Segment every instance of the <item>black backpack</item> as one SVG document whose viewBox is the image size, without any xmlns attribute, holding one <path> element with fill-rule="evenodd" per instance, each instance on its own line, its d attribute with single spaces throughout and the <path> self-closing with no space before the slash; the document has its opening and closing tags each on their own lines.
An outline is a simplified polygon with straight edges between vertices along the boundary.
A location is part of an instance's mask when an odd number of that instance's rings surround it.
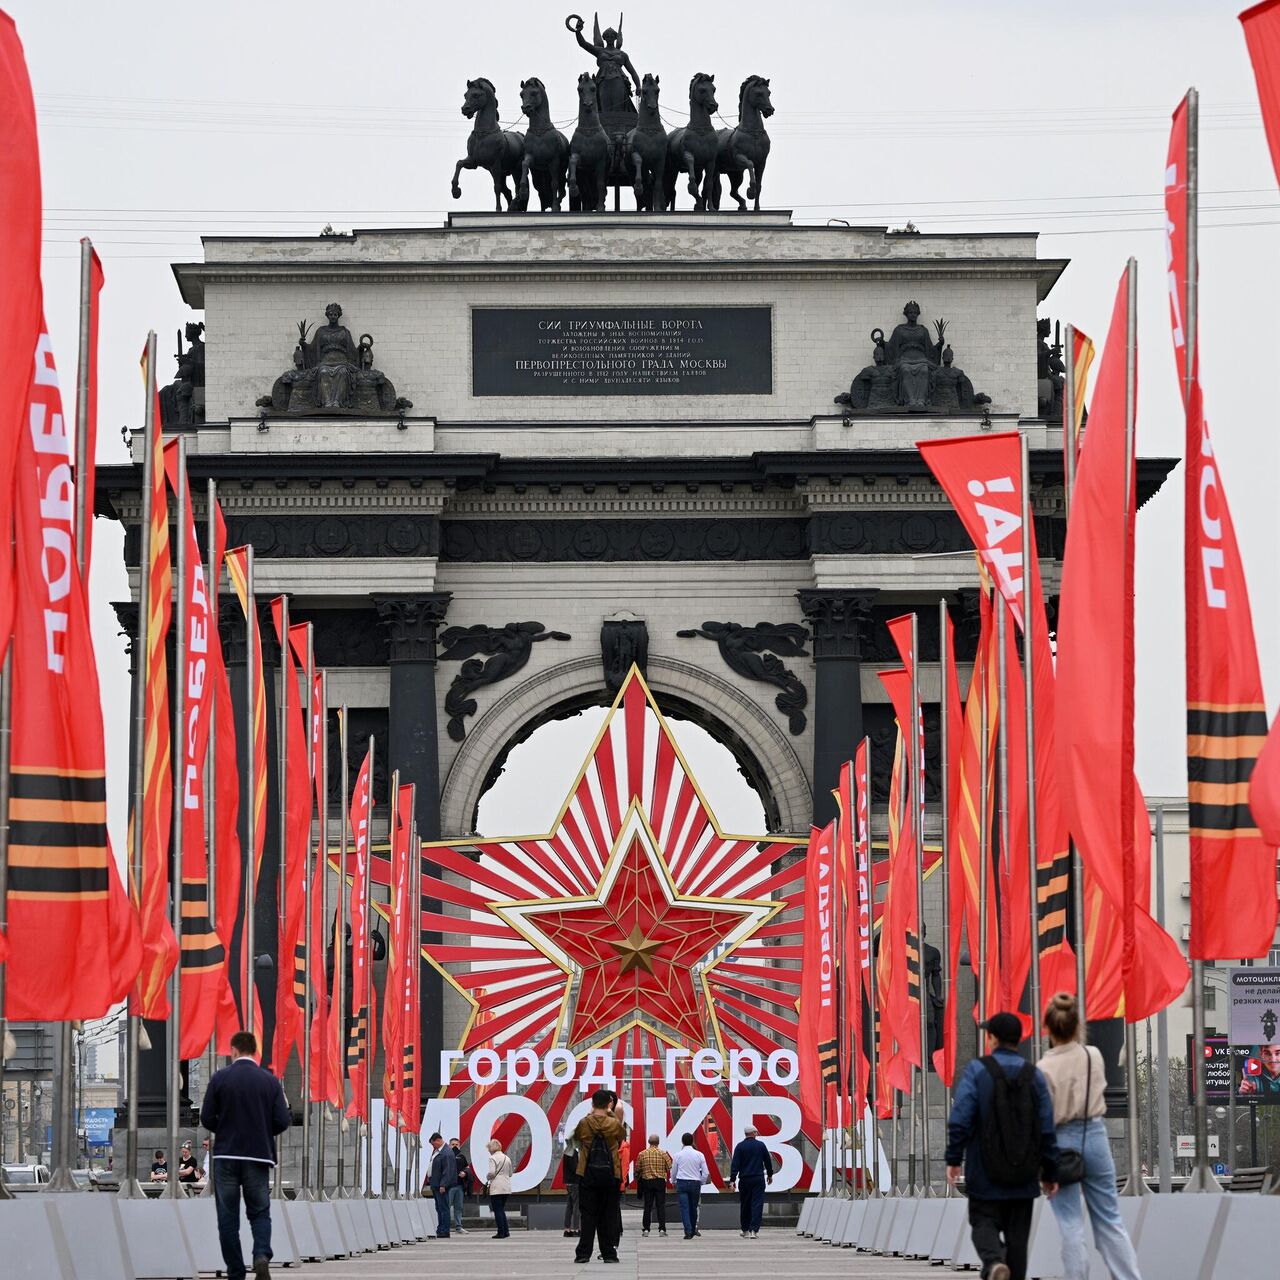
<svg viewBox="0 0 1280 1280">
<path fill-rule="evenodd" d="M 589 1186 L 600 1187 L 610 1185 L 615 1182 L 614 1162 L 613 1155 L 608 1142 L 602 1133 L 593 1126 L 593 1136 L 588 1150 L 581 1181 Z"/>
<path fill-rule="evenodd" d="M 978 1139 L 983 1166 L 992 1183 L 1003 1186 L 1022 1186 L 1037 1179 L 1041 1166 L 1041 1133 L 1038 1101 L 1034 1084 L 1036 1069 L 1032 1063 L 1025 1063 L 1016 1075 L 1010 1077 L 993 1056 L 983 1056 L 980 1060 L 990 1076 L 993 1088 L 989 1107 L 980 1114 Z"/>
</svg>

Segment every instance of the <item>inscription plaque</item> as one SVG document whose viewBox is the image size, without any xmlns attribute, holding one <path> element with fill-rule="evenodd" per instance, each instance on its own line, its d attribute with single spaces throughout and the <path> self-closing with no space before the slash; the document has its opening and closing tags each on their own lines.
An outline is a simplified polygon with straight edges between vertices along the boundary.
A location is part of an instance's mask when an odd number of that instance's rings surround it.
<svg viewBox="0 0 1280 1280">
<path fill-rule="evenodd" d="M 472 312 L 472 388 L 474 396 L 768 395 L 772 393 L 772 333 L 770 308 L 762 306 L 662 306 L 658 307 L 579 307 L 475 308 Z"/>
</svg>

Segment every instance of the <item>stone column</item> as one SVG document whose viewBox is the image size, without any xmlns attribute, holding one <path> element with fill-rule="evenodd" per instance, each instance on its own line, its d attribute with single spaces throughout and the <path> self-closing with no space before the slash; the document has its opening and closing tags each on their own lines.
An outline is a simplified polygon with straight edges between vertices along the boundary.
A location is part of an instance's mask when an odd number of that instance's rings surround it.
<svg viewBox="0 0 1280 1280">
<path fill-rule="evenodd" d="M 860 666 L 864 642 L 871 626 L 871 605 L 877 591 L 834 588 L 800 590 L 797 595 L 801 608 L 813 632 L 813 653 L 816 670 L 813 706 L 814 757 L 813 768 L 813 823 L 823 826 L 837 815 L 837 809 L 832 793 L 837 784 L 841 764 L 852 757 L 863 734 Z"/>
<path fill-rule="evenodd" d="M 452 593 L 437 592 L 411 595 L 374 595 L 372 599 L 389 637 L 390 695 L 389 699 L 388 770 L 399 769 L 401 784 L 416 783 L 416 813 L 419 834 L 423 840 L 440 839 L 440 786 L 436 678 L 436 632 L 445 617 Z M 422 969 L 420 1011 L 422 1022 L 422 1050 L 421 1091 L 425 1098 L 440 1089 L 440 1053 L 443 1047 L 444 982 L 432 967 Z M 423 910 L 440 911 L 440 901 L 427 898 Z M 439 933 L 426 933 L 426 942 L 439 942 Z M 439 875 L 439 869 L 428 863 L 425 868 Z"/>
</svg>

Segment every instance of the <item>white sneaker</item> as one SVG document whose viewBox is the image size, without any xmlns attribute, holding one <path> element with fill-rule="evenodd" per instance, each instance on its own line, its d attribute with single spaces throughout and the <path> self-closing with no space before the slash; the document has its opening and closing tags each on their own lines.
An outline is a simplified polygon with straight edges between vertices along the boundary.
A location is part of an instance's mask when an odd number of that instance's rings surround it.
<svg viewBox="0 0 1280 1280">
<path fill-rule="evenodd" d="M 750 1238 L 755 1239 L 759 1238 L 759 1231 L 754 1231 L 750 1233 Z"/>
<path fill-rule="evenodd" d="M 744 1230 L 740 1231 L 740 1238 L 749 1238 L 749 1232 Z"/>
<path fill-rule="evenodd" d="M 453 1229 L 456 1233 L 461 1234 L 468 1234 L 468 1230 L 464 1228 L 459 1226 Z"/>
</svg>

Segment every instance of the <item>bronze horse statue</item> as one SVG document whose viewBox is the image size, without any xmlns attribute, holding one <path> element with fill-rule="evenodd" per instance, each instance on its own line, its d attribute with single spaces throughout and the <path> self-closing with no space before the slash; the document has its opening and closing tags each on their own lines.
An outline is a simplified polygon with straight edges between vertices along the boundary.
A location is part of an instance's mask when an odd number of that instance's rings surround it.
<svg viewBox="0 0 1280 1280">
<path fill-rule="evenodd" d="M 742 83 L 739 100 L 739 122 L 737 128 L 720 130 L 718 135 L 717 170 L 729 178 L 730 194 L 737 203 L 739 210 L 745 210 L 746 202 L 739 194 L 739 186 L 745 173 L 750 175 L 745 197 L 754 201 L 753 209 L 759 211 L 762 182 L 770 147 L 770 140 L 762 121 L 773 114 L 769 80 L 752 74 Z M 719 209 L 721 200 L 721 184 L 717 175 L 714 190 L 713 208 Z"/>
<path fill-rule="evenodd" d="M 522 162 L 516 200 L 512 207 L 521 210 L 528 209 L 531 176 L 539 197 L 541 209 L 560 211 L 566 193 L 569 144 L 564 134 L 551 124 L 547 91 L 539 78 L 521 80 L 521 110 L 529 119 L 528 130 L 524 137 Z"/>
<path fill-rule="evenodd" d="M 504 197 L 511 206 L 512 196 L 507 187 L 507 177 L 515 178 L 520 172 L 524 147 L 523 134 L 502 129 L 498 120 L 498 102 L 493 84 L 487 79 L 468 80 L 462 115 L 475 120 L 467 145 L 467 156 L 456 163 L 451 189 L 453 198 L 461 198 L 459 179 L 461 169 L 487 169 L 493 178 L 496 212 L 502 212 Z"/>
<path fill-rule="evenodd" d="M 608 167 L 611 147 L 610 140 L 602 126 L 598 110 L 595 77 L 583 72 L 578 81 L 579 112 L 577 126 L 569 144 L 568 189 L 571 210 L 603 210 L 606 204 Z"/>
<path fill-rule="evenodd" d="M 718 142 L 717 133 L 711 122 L 711 114 L 718 110 L 715 94 L 714 75 L 696 73 L 690 82 L 689 93 L 690 118 L 688 124 L 675 130 L 669 135 L 664 183 L 664 208 L 674 209 L 676 180 L 679 173 L 688 174 L 688 191 L 695 201 L 695 210 L 704 211 L 711 207 L 717 187 L 716 175 Z"/>
<path fill-rule="evenodd" d="M 626 157 L 634 169 L 634 190 L 637 210 L 652 210 L 662 207 L 665 169 L 667 158 L 667 134 L 662 124 L 659 111 L 660 77 L 645 73 L 640 91 L 638 123 L 626 136 Z"/>
</svg>

